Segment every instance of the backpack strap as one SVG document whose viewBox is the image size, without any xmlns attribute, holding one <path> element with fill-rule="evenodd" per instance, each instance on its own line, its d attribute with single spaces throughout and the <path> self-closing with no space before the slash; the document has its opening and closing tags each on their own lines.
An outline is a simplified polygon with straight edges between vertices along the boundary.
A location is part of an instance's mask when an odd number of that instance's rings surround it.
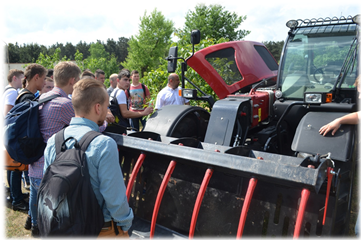
<svg viewBox="0 0 361 240">
<path fill-rule="evenodd" d="M 19 101 L 22 96 L 27 95 L 32 95 L 30 96 L 34 97 L 34 94 L 27 89 L 25 88 L 24 88 L 21 90 L 20 91 L 16 99 L 16 102 L 14 103 L 19 103 L 23 101 Z M 33 97 L 32 101 L 34 99 Z"/>
<path fill-rule="evenodd" d="M 145 85 L 142 83 L 141 83 L 144 94 L 144 98 L 148 97 L 146 95 Z"/>
<path fill-rule="evenodd" d="M 38 101 L 38 103 L 39 105 L 49 101 L 56 98 L 62 96 L 58 94 L 53 94 L 55 95 L 52 95 Z"/>
<path fill-rule="evenodd" d="M 85 152 L 88 146 L 92 140 L 96 137 L 103 134 L 100 133 L 95 131 L 89 131 L 91 132 L 87 132 L 81 139 L 78 144 L 79 144 L 80 148 Z M 56 132 L 55 139 L 55 143 L 56 155 L 58 155 L 61 151 L 62 146 L 64 142 L 64 136 L 65 128 L 64 128 L 57 133 Z M 71 137 L 66 140 L 68 140 L 71 138 L 76 139 L 72 137 Z"/>
<path fill-rule="evenodd" d="M 83 136 L 79 142 L 79 144 L 82 150 L 85 152 L 88 147 L 88 146 L 92 140 L 96 137 L 103 134 L 100 133 L 95 131 L 90 131 L 88 132 Z"/>
<path fill-rule="evenodd" d="M 12 88 L 16 90 L 14 87 L 8 85 L 4 88 L 4 92 L 5 92 L 10 89 Z"/>
<path fill-rule="evenodd" d="M 56 155 L 57 155 L 61 152 L 61 148 L 62 144 L 64 141 L 64 134 L 65 128 L 63 128 L 63 129 L 59 131 L 59 132 L 55 134 L 55 143 Z"/>
</svg>

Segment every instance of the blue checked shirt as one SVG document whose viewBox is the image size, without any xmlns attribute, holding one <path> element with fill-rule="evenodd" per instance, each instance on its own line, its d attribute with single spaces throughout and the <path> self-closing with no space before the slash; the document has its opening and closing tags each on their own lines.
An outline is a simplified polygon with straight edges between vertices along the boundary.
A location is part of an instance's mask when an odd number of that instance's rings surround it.
<svg viewBox="0 0 361 240">
<path fill-rule="evenodd" d="M 71 118 L 75 116 L 73 106 L 71 100 L 68 96 L 62 89 L 58 87 L 54 87 L 53 90 L 43 94 L 39 97 L 42 99 L 52 95 L 59 94 L 60 96 L 46 103 L 39 107 L 39 123 L 41 133 L 43 137 L 45 144 L 51 136 L 59 131 L 66 126 L 70 124 Z M 29 176 L 42 179 L 43 178 L 44 158 L 43 155 L 39 160 L 29 165 Z M 105 121 L 103 126 L 99 127 L 100 132 L 104 131 L 108 123 Z"/>
</svg>

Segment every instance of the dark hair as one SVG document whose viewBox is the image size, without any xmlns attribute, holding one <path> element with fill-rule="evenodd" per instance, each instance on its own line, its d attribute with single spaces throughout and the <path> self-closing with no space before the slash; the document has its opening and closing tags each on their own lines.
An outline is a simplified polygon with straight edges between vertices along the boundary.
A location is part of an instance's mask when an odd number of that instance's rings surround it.
<svg viewBox="0 0 361 240">
<path fill-rule="evenodd" d="M 46 75 L 47 73 L 47 69 L 41 65 L 36 63 L 35 63 L 28 65 L 25 70 L 24 77 L 23 81 L 22 79 L 22 85 L 24 89 L 25 87 L 27 82 L 31 81 L 32 77 L 33 79 L 36 74 L 37 74 L 40 76 Z"/>
<path fill-rule="evenodd" d="M 53 71 L 55 70 L 52 69 L 48 69 L 47 77 L 49 77 L 53 76 Z"/>
<path fill-rule="evenodd" d="M 8 74 L 7 79 L 9 83 L 11 83 L 14 76 L 18 77 L 23 74 L 25 73 L 21 70 L 15 69 L 11 69 Z"/>
<path fill-rule="evenodd" d="M 130 75 L 130 71 L 127 69 L 123 69 L 119 72 L 118 77 L 120 79 L 123 77 L 128 77 L 129 79 Z"/>
<path fill-rule="evenodd" d="M 98 68 L 95 72 L 95 76 L 97 79 L 100 74 L 105 75 L 105 72 L 103 70 L 99 69 Z"/>
<path fill-rule="evenodd" d="M 140 73 L 136 70 L 133 70 L 131 73 L 131 75 L 135 74 L 139 74 Z"/>
<path fill-rule="evenodd" d="M 95 78 L 95 76 L 90 70 L 86 69 L 86 71 L 85 69 L 81 75 L 81 79 L 85 78 L 86 77 L 90 77 Z"/>
</svg>

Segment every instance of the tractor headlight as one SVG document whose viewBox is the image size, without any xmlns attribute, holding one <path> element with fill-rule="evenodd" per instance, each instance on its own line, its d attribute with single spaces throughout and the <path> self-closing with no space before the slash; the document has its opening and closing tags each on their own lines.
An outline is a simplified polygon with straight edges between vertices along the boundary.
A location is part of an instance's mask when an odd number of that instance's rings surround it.
<svg viewBox="0 0 361 240">
<path fill-rule="evenodd" d="M 352 20 L 353 20 L 353 22 L 359 25 L 360 25 L 360 15 L 358 14 L 354 16 Z"/>
<path fill-rule="evenodd" d="M 309 92 L 304 94 L 304 102 L 308 104 L 316 104 L 327 103 L 332 102 L 332 94 L 330 93 L 311 93 Z"/>
<path fill-rule="evenodd" d="M 286 26 L 292 29 L 297 27 L 298 25 L 298 21 L 296 20 L 289 20 L 286 24 Z"/>
<path fill-rule="evenodd" d="M 194 89 L 183 89 L 182 91 L 182 95 L 184 98 L 191 99 L 196 99 L 197 95 L 197 91 Z"/>
</svg>

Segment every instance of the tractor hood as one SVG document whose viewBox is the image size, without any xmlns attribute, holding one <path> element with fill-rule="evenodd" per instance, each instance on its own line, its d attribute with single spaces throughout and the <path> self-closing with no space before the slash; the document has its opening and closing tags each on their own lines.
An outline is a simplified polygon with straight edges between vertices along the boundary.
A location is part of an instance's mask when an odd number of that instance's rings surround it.
<svg viewBox="0 0 361 240">
<path fill-rule="evenodd" d="M 227 95 L 232 94 L 245 88 L 244 91 L 248 91 L 250 86 L 264 79 L 274 79 L 276 83 L 278 68 L 277 62 L 265 46 L 261 43 L 249 41 L 233 41 L 214 45 L 203 49 L 197 52 L 186 60 L 188 65 L 196 71 L 210 86 L 220 99 L 224 99 Z"/>
</svg>

